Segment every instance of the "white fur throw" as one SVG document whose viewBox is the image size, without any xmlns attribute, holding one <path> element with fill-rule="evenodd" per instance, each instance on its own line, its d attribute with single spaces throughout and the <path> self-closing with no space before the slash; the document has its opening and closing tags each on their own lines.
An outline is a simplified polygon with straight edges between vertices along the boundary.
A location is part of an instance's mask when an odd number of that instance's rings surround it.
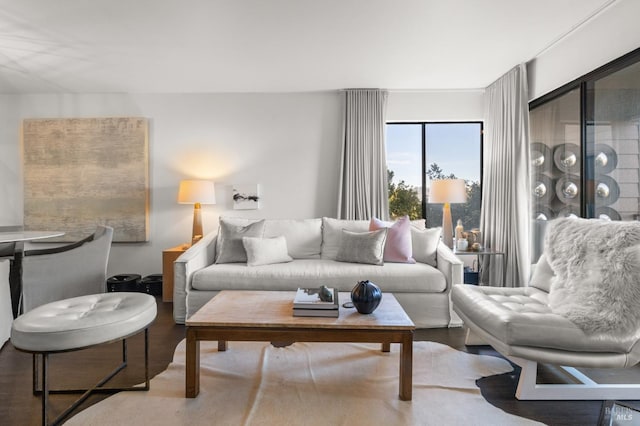
<svg viewBox="0 0 640 426">
<path fill-rule="evenodd" d="M 614 337 L 636 335 L 640 330 L 640 222 L 614 222 L 595 219 L 574 219 L 558 219 L 550 222 L 545 237 L 545 255 L 555 275 L 552 279 L 549 298 L 550 307 L 552 311 L 569 319 L 588 334 Z"/>
</svg>

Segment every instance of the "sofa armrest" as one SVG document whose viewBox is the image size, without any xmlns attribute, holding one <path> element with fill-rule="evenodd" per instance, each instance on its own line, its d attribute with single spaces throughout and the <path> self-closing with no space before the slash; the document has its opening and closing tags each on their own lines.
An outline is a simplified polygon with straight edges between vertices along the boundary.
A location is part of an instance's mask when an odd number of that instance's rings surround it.
<svg viewBox="0 0 640 426">
<path fill-rule="evenodd" d="M 449 327 L 458 327 L 462 326 L 462 321 L 453 309 L 453 305 L 451 299 L 451 290 L 453 285 L 463 283 L 463 271 L 464 263 L 454 254 L 452 250 L 441 241 L 440 241 L 437 248 L 437 268 L 442 272 L 445 277 L 447 287 L 445 291 L 448 293 L 450 318 L 449 323 Z"/>
<path fill-rule="evenodd" d="M 443 273 L 446 279 L 447 287 L 446 292 L 450 291 L 453 285 L 463 283 L 463 269 L 464 263 L 454 254 L 452 250 L 441 241 L 440 241 L 437 248 L 437 269 Z"/>
<path fill-rule="evenodd" d="M 214 260 L 216 249 L 217 234 L 211 232 L 183 253 L 174 263 L 174 280 L 173 311 L 174 321 L 178 324 L 184 324 L 186 319 L 186 297 L 191 287 L 191 283 L 194 272 L 212 264 Z"/>
</svg>

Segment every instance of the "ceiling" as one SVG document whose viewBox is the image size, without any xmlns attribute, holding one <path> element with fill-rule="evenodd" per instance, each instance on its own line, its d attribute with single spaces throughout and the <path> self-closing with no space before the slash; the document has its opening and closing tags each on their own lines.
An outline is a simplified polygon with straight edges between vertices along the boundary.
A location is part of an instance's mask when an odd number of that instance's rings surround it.
<svg viewBox="0 0 640 426">
<path fill-rule="evenodd" d="M 615 0 L 221 0 L 0 0 L 0 93 L 169 93 L 321 91 L 355 87 L 374 87 L 398 90 L 476 89 L 486 87 L 515 65 L 530 60 L 608 7 L 615 7 Z"/>
</svg>

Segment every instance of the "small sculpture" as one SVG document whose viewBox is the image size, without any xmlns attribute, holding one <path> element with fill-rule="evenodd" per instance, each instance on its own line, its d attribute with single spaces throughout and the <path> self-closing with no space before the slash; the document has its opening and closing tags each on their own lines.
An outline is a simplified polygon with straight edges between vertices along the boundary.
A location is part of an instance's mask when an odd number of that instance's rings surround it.
<svg viewBox="0 0 640 426">
<path fill-rule="evenodd" d="M 358 282 L 354 288 L 352 289 L 351 296 L 353 304 L 358 312 L 362 314 L 370 314 L 377 308 L 382 298 L 382 292 L 378 286 L 368 280 Z"/>
</svg>

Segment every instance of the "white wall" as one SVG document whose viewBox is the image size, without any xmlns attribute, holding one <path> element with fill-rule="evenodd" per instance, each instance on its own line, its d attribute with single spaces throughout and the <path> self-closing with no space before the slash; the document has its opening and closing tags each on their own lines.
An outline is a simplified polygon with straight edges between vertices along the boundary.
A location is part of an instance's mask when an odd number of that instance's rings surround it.
<svg viewBox="0 0 640 426">
<path fill-rule="evenodd" d="M 115 244 L 110 258 L 109 275 L 117 273 L 139 273 L 143 275 L 161 272 L 161 250 L 190 240 L 193 207 L 176 203 L 178 182 L 183 178 L 211 178 L 216 184 L 217 205 L 203 206 L 204 232 L 216 231 L 218 215 L 296 218 L 334 216 L 336 212 L 342 114 L 339 93 L 322 93 L 278 94 L 143 95 L 42 95 L 0 96 L 2 115 L 0 149 L 2 190 L 1 225 L 22 224 L 22 181 L 19 132 L 22 118 L 116 116 L 140 116 L 149 118 L 150 181 L 151 185 L 150 239 L 147 243 Z M 260 210 L 232 211 L 230 185 L 235 183 L 257 183 L 261 185 L 263 203 Z"/>
<path fill-rule="evenodd" d="M 137 116 L 149 118 L 150 178 L 151 187 L 150 238 L 146 243 L 114 244 L 111 254 L 108 274 L 137 273 L 144 275 L 161 272 L 161 250 L 189 241 L 191 233 L 192 206 L 176 204 L 178 182 L 185 178 L 205 178 L 215 181 L 217 204 L 203 206 L 204 233 L 217 230 L 219 215 L 276 218 L 305 218 L 336 215 L 342 126 L 342 95 L 338 92 L 276 94 L 134 94 L 0 95 L 0 201 L 0 225 L 21 225 L 23 214 L 20 127 L 23 118 Z M 422 120 L 445 121 L 477 120 L 482 118 L 482 91 L 454 92 L 406 92 L 390 93 L 388 103 L 389 121 L 409 121 Z M 260 210 L 232 211 L 230 185 L 235 183 L 257 183 L 261 184 L 262 206 Z"/>
<path fill-rule="evenodd" d="M 453 90 L 451 91 L 421 91 L 409 92 L 405 91 L 391 92 L 388 99 L 387 110 L 387 121 L 474 121 L 483 120 L 483 100 L 484 90 Z"/>
<path fill-rule="evenodd" d="M 631 51 L 640 47 L 640 0 L 619 0 L 610 7 L 533 60 L 528 65 L 528 72 L 530 99 L 535 99 Z"/>
</svg>

